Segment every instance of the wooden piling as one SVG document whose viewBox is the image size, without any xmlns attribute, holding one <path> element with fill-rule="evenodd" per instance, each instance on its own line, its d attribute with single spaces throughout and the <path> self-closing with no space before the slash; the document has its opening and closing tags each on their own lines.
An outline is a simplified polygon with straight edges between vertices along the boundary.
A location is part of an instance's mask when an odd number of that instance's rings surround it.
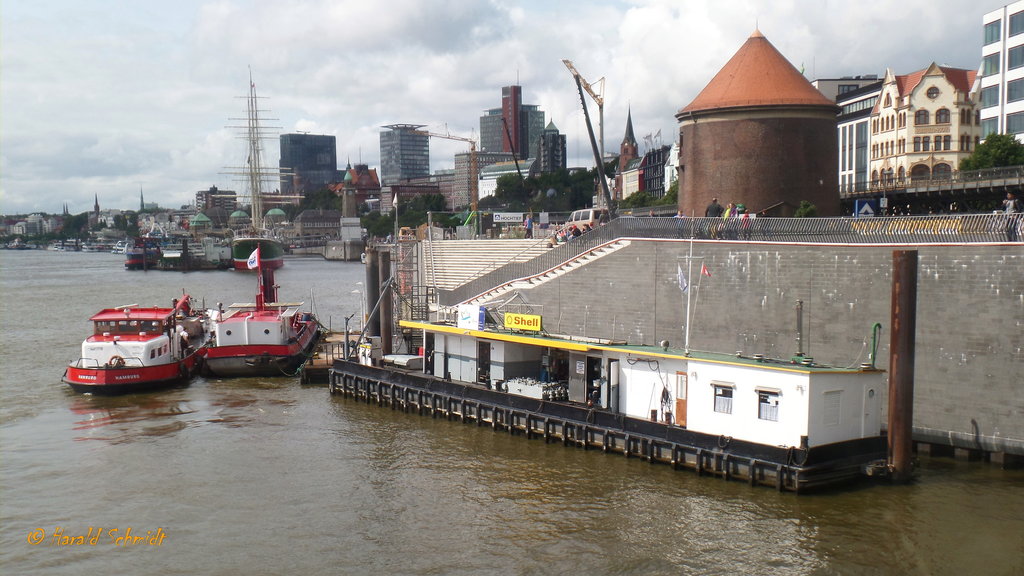
<svg viewBox="0 0 1024 576">
<path fill-rule="evenodd" d="M 910 250 L 895 250 L 893 254 L 893 271 L 891 309 L 888 445 L 890 470 L 894 482 L 903 483 L 910 480 L 912 473 L 912 437 L 915 347 L 914 342 L 916 331 L 917 275 L 918 252 Z"/>
</svg>

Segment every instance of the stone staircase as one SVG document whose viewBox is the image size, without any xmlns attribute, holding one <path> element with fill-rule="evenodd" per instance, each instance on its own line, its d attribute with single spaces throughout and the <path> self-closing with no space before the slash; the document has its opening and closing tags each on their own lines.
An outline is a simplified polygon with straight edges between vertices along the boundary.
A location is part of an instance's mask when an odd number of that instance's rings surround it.
<svg viewBox="0 0 1024 576">
<path fill-rule="evenodd" d="M 513 262 L 525 262 L 549 251 L 547 239 L 484 239 L 482 240 L 444 240 L 428 242 L 420 242 L 421 252 L 420 260 L 423 273 L 421 281 L 424 285 L 431 286 L 444 290 L 449 290 L 459 286 L 476 277 Z"/>
<path fill-rule="evenodd" d="M 579 255 L 575 258 L 541 273 L 527 278 L 522 278 L 497 286 L 486 292 L 465 302 L 467 304 L 475 304 L 479 305 L 495 301 L 508 294 L 516 291 L 528 289 L 543 284 L 575 270 L 589 263 L 629 246 L 631 242 L 625 239 L 618 239 L 596 247 Z"/>
</svg>

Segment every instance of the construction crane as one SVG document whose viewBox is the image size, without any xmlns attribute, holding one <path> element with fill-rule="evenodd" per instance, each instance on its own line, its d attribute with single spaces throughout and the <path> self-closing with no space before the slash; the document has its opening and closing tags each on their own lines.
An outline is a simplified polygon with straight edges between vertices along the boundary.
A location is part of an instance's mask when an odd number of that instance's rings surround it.
<svg viewBox="0 0 1024 576">
<path fill-rule="evenodd" d="M 594 83 L 599 85 L 601 91 L 595 91 L 593 85 L 587 82 L 575 68 L 571 60 L 563 59 L 562 61 L 574 77 L 578 79 L 582 87 L 591 97 L 598 106 L 599 110 L 599 144 L 602 157 L 605 151 L 604 144 L 604 130 L 603 132 L 604 123 L 603 118 L 605 77 L 602 77 Z"/>
<path fill-rule="evenodd" d="M 585 98 L 583 85 L 585 82 L 568 60 L 562 60 L 572 73 L 576 83 L 583 110 L 589 137 L 594 156 L 599 187 L 601 193 L 600 200 L 601 207 L 607 208 L 611 216 L 614 216 L 614 207 L 611 202 L 611 197 L 607 182 L 607 178 L 604 171 L 603 154 L 599 149 L 596 141 Z M 599 103 L 599 107 L 603 108 L 603 98 Z M 594 96 L 593 92 L 590 92 L 592 97 Z"/>
<path fill-rule="evenodd" d="M 453 135 L 449 133 L 442 134 L 418 130 L 416 130 L 412 133 L 426 136 L 466 142 L 470 145 L 469 189 L 470 201 L 472 214 L 476 214 L 478 208 L 479 194 L 478 190 L 479 176 L 477 164 L 476 143 L 474 139 Z"/>
</svg>

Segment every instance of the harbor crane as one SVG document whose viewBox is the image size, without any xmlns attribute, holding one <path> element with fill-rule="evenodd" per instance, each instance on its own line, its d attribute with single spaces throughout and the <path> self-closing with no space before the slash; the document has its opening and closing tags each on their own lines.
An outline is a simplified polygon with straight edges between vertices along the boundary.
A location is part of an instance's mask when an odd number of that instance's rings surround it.
<svg viewBox="0 0 1024 576">
<path fill-rule="evenodd" d="M 603 152 L 599 150 L 595 137 L 584 94 L 584 87 L 585 81 L 575 69 L 570 60 L 562 60 L 574 77 L 577 87 L 583 110 L 589 137 L 594 156 L 600 193 L 600 206 L 594 206 L 608 208 L 610 216 L 614 216 L 615 209 L 611 202 L 611 195 L 608 187 L 607 178 L 604 172 Z M 601 112 L 603 116 L 603 97 L 598 101 Z M 588 84 L 588 92 L 594 97 L 594 93 Z"/>
<path fill-rule="evenodd" d="M 448 133 L 443 134 L 419 130 L 413 132 L 413 133 L 430 137 L 461 141 L 468 143 L 470 148 L 469 185 L 469 194 L 470 198 L 471 212 L 475 214 L 478 208 L 479 194 L 478 188 L 479 180 L 476 149 L 477 143 L 474 139 L 458 136 Z"/>
<path fill-rule="evenodd" d="M 604 144 L 604 123 L 603 119 L 604 99 L 605 78 L 603 76 L 593 84 L 599 85 L 599 91 L 595 91 L 594 86 L 586 81 L 576 69 L 572 61 L 564 58 L 562 61 L 573 76 L 579 80 L 583 88 L 591 97 L 598 106 L 599 112 L 599 125 L 598 129 L 599 135 L 599 146 L 602 157 L 605 151 Z"/>
</svg>

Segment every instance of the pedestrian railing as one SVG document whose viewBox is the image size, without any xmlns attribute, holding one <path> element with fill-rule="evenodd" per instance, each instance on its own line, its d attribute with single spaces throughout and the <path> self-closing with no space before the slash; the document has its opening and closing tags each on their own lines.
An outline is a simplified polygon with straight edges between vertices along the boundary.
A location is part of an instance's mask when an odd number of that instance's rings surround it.
<svg viewBox="0 0 1024 576">
<path fill-rule="evenodd" d="M 990 214 L 963 214 L 861 218 L 697 218 L 621 217 L 571 240 L 557 244 L 545 253 L 528 261 L 510 263 L 482 274 L 451 290 L 438 290 L 438 304 L 450 307 L 512 280 L 533 276 L 560 265 L 600 246 L 621 238 L 718 240 L 736 242 L 784 242 L 850 244 L 946 244 L 1020 242 L 1024 235 L 1024 215 Z"/>
</svg>

